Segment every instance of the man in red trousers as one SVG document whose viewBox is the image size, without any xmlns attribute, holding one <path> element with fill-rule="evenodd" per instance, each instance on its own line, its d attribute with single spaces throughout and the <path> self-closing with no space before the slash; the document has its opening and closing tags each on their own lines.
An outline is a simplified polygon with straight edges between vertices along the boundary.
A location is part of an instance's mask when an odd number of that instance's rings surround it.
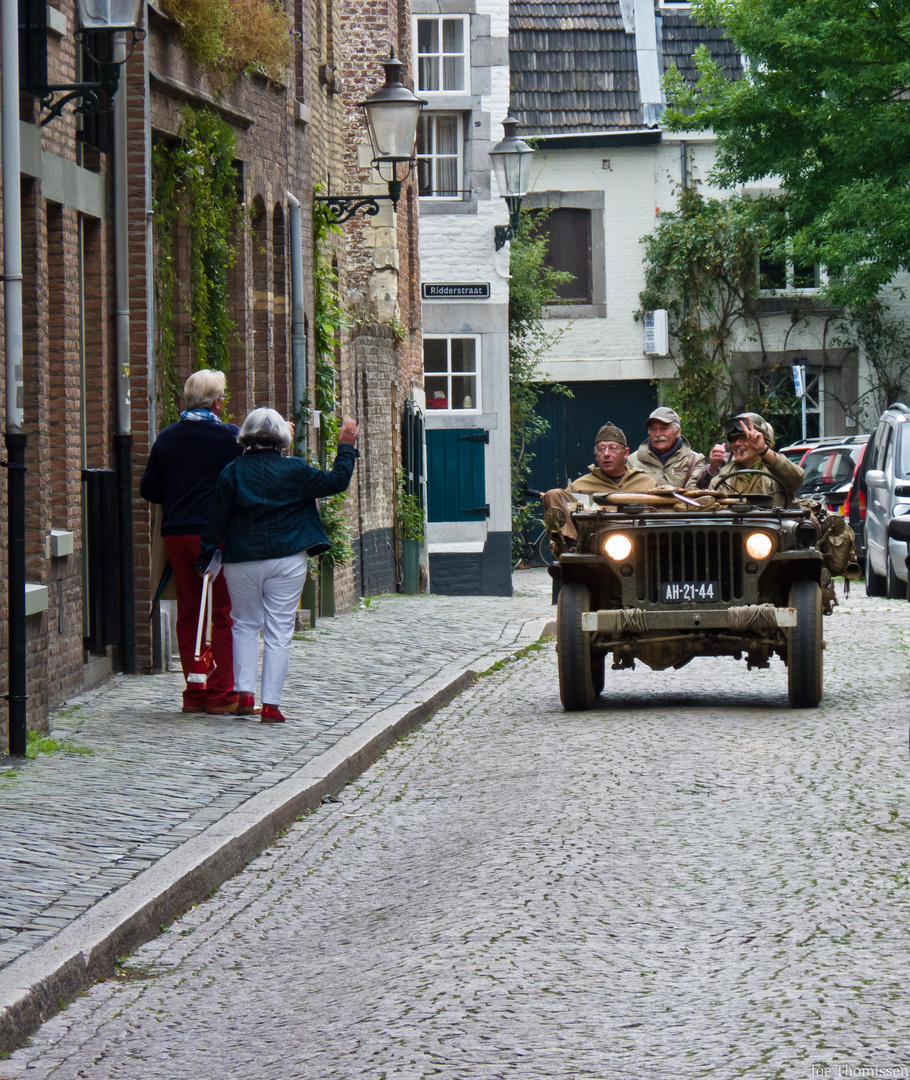
<svg viewBox="0 0 910 1080">
<path fill-rule="evenodd" d="M 225 403 L 225 373 L 208 369 L 192 373 L 185 385 L 183 396 L 184 408 L 179 421 L 161 431 L 152 448 L 140 485 L 140 495 L 149 502 L 162 504 L 161 534 L 165 542 L 177 593 L 177 640 L 184 678 L 193 663 L 203 580 L 194 567 L 200 550 L 200 537 L 210 510 L 216 482 L 224 466 L 242 454 L 242 448 L 236 441 L 238 428 L 219 419 Z M 215 578 L 213 596 L 212 649 L 216 667 L 205 685 L 188 684 L 183 694 L 183 712 L 230 714 L 236 712 L 238 696 L 234 691 L 231 602 L 223 574 Z"/>
</svg>

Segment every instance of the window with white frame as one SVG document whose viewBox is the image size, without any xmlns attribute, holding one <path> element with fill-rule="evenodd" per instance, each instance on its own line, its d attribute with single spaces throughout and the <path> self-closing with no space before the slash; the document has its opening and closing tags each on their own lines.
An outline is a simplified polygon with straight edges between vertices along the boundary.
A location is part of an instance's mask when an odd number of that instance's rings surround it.
<svg viewBox="0 0 910 1080">
<path fill-rule="evenodd" d="M 450 16 L 418 16 L 414 18 L 413 39 L 416 43 L 416 53 L 417 93 L 465 93 L 469 91 L 468 78 L 468 17 L 463 15 Z"/>
<path fill-rule="evenodd" d="M 479 410 L 478 392 L 479 388 L 480 340 L 477 336 L 465 337 L 431 336 L 425 335 L 423 339 L 424 361 L 424 382 L 428 408 L 454 411 Z"/>
<path fill-rule="evenodd" d="M 418 189 L 420 197 L 454 199 L 462 196 L 463 157 L 463 116 L 457 113 L 424 113 L 419 120 L 416 149 L 418 168 Z"/>
</svg>

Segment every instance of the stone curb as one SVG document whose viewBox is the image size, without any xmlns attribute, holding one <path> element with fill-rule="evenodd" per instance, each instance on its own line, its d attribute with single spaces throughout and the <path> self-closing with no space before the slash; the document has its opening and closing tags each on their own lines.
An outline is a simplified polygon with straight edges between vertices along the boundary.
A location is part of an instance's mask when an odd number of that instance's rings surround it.
<svg viewBox="0 0 910 1080">
<path fill-rule="evenodd" d="M 157 936 L 163 928 L 242 869 L 297 820 L 301 813 L 319 806 L 324 795 L 337 791 L 375 762 L 392 743 L 421 724 L 475 680 L 476 672 L 456 666 L 445 668 L 415 691 L 413 700 L 406 699 L 381 712 L 285 780 L 255 796 L 91 908 L 44 945 L 0 970 L 0 1051 L 11 1052 L 78 993 L 114 971 L 116 959 Z M 540 636 L 542 623 L 534 623 L 535 640 Z"/>
</svg>

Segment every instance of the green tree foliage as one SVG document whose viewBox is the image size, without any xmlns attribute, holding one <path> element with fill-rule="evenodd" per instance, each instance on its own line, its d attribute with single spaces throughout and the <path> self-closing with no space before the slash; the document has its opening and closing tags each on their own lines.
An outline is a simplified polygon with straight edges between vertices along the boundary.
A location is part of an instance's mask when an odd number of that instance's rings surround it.
<svg viewBox="0 0 910 1080">
<path fill-rule="evenodd" d="M 533 453 L 530 446 L 547 430 L 548 424 L 537 412 L 536 406 L 545 383 L 540 381 L 539 370 L 543 354 L 558 341 L 564 330 L 548 331 L 543 320 L 547 305 L 558 301 L 557 287 L 573 279 L 572 275 L 547 266 L 548 239 L 542 229 L 546 212 L 523 212 L 517 234 L 510 242 L 509 320 L 509 354 L 513 539 L 534 515 L 534 508 L 522 505 Z M 572 396 L 566 387 L 551 382 L 550 388 Z"/>
<path fill-rule="evenodd" d="M 228 271 L 235 263 L 239 244 L 241 205 L 238 174 L 234 166 L 236 140 L 232 128 L 211 110 L 186 108 L 176 144 L 157 142 L 153 152 L 153 170 L 155 183 L 154 222 L 157 245 L 156 294 L 158 305 L 158 366 L 161 374 L 163 418 L 167 424 L 176 420 L 181 383 L 176 370 L 175 307 L 182 294 L 191 317 L 190 329 L 191 369 L 208 367 L 224 371 L 229 369 L 229 350 L 236 328 L 230 315 L 231 301 L 228 291 Z M 178 221 L 187 227 L 189 235 L 189 274 L 186 283 L 178 279 L 174 248 Z"/>
<path fill-rule="evenodd" d="M 803 264 L 820 263 L 828 270 L 827 296 L 834 303 L 855 309 L 874 302 L 880 289 L 901 269 L 910 269 L 910 126 L 908 108 L 910 88 L 910 2 L 902 0 L 694 0 L 693 14 L 704 22 L 721 27 L 748 59 L 749 69 L 741 81 L 727 80 L 704 46 L 695 53 L 700 77 L 693 88 L 674 70 L 664 82 L 672 106 L 666 117 L 671 130 L 713 130 L 719 143 L 714 179 L 726 188 L 772 176 L 779 177 L 786 211 L 786 241 L 790 255 Z"/>
<path fill-rule="evenodd" d="M 679 412 L 684 432 L 694 447 L 704 450 L 717 440 L 724 415 L 729 412 L 732 392 L 732 350 L 744 336 L 760 335 L 760 325 L 749 302 L 754 291 L 755 268 L 758 251 L 768 244 L 768 214 L 762 205 L 739 195 L 726 200 L 705 199 L 694 187 L 681 188 L 677 210 L 661 214 L 658 226 L 645 240 L 645 289 L 640 295 L 643 310 L 667 309 L 672 353 L 677 363 L 677 377 L 662 390 L 663 402 Z"/>
</svg>

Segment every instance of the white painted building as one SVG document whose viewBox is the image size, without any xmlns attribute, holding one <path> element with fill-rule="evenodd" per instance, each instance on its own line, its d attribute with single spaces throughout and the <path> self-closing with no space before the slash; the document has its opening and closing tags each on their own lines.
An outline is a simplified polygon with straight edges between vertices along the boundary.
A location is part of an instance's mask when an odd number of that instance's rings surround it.
<svg viewBox="0 0 910 1080">
<path fill-rule="evenodd" d="M 506 205 L 491 188 L 490 147 L 501 139 L 501 120 L 507 116 L 509 83 L 508 0 L 411 0 L 415 92 L 427 101 L 418 136 L 420 211 L 419 243 L 426 402 L 428 501 L 428 546 L 432 592 L 504 595 L 511 594 L 508 343 L 508 249 L 494 250 L 494 226 L 507 220 Z"/>
<path fill-rule="evenodd" d="M 644 420 L 658 400 L 660 381 L 675 375 L 673 360 L 645 354 L 644 325 L 634 318 L 644 286 L 644 237 L 656 228 L 659 212 L 674 208 L 680 185 L 697 183 L 706 195 L 714 194 L 706 182 L 715 156 L 709 135 L 672 135 L 660 129 L 660 79 L 671 62 L 693 76 L 692 52 L 703 42 L 732 76 L 741 72 L 740 57 L 718 31 L 701 27 L 690 18 L 688 5 L 659 0 L 615 0 L 599 3 L 512 0 L 511 9 L 512 108 L 523 136 L 536 144 L 533 191 L 524 204 L 550 208 L 549 229 L 553 264 L 576 275 L 561 304 L 550 309 L 550 326 L 564 332 L 545 357 L 545 375 L 574 389 L 573 402 L 545 393 L 541 409 L 552 430 L 538 445 L 532 485 L 547 488 L 580 474 L 590 459 L 590 440 L 601 423 L 611 420 L 625 429 L 631 445 L 645 437 Z M 818 280 L 794 279 L 792 265 L 774 292 L 759 293 L 755 302 L 759 342 L 747 331 L 734 358 L 737 380 L 748 392 L 789 381 L 794 362 L 804 363 L 809 370 L 810 433 L 853 433 L 857 428 L 857 401 L 863 389 L 856 349 L 832 347 L 837 315 L 815 300 Z"/>
</svg>

